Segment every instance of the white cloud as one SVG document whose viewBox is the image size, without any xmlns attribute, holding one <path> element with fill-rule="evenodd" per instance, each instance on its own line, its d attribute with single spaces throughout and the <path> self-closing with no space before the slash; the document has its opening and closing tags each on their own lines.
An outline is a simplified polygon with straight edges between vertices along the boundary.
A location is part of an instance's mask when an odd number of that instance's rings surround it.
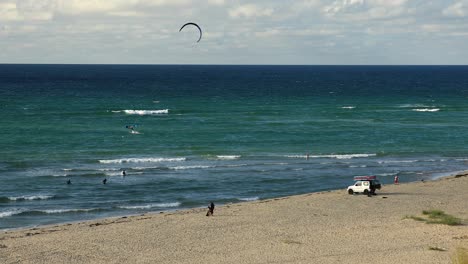
<svg viewBox="0 0 468 264">
<path fill-rule="evenodd" d="M 0 0 L 0 50 L 8 51 L 0 54 L 0 62 L 15 62 L 20 58 L 46 63 L 49 58 L 45 53 L 55 54 L 56 62 L 139 63 L 228 63 L 234 61 L 238 63 L 277 63 L 288 62 L 307 63 L 308 58 L 322 58 L 312 63 L 361 63 L 368 58 L 370 62 L 385 64 L 377 52 L 392 54 L 392 62 L 399 60 L 406 62 L 413 58 L 418 58 L 421 50 L 428 49 L 424 54 L 448 54 L 444 51 L 448 49 L 458 54 L 453 60 L 468 63 L 468 52 L 464 48 L 468 40 L 468 0 L 438 0 L 424 1 L 390 0 L 240 0 L 233 1 L 221 0 L 196 1 L 192 0 Z M 189 21 L 198 22 L 203 29 L 203 37 L 200 43 L 194 43 L 191 32 L 179 32 L 180 25 Z M 289 57 L 274 56 L 274 54 L 293 54 Z M 23 43 L 35 43 L 26 49 Z M 428 44 L 425 48 L 414 43 Z M 316 50 L 309 47 L 321 47 Z"/>
<path fill-rule="evenodd" d="M 258 37 L 270 37 L 275 36 L 281 34 L 281 31 L 278 29 L 269 29 L 264 31 L 258 32 L 257 32 L 254 34 Z"/>
<path fill-rule="evenodd" d="M 3 3 L 0 3 L 0 20 L 19 20 L 20 18 L 16 7 L 16 3 L 12 2 L 7 2 Z"/>
<path fill-rule="evenodd" d="M 224 5 L 225 3 L 225 1 L 223 0 L 209 0 L 208 3 L 216 5 Z"/>
<path fill-rule="evenodd" d="M 341 12 L 349 11 L 349 10 L 354 8 L 363 6 L 364 4 L 364 0 L 338 0 L 329 5 L 324 7 L 323 11 L 328 14 L 335 14 Z"/>
<path fill-rule="evenodd" d="M 272 8 L 263 8 L 257 5 L 253 4 L 246 4 L 229 10 L 229 16 L 235 18 L 247 17 L 245 18 L 253 17 L 270 16 L 274 13 Z"/>
<path fill-rule="evenodd" d="M 443 15 L 447 16 L 458 17 L 463 17 L 467 15 L 468 13 L 468 3 L 465 3 L 461 1 L 459 2 L 457 2 L 452 5 L 451 5 L 442 11 Z"/>
</svg>

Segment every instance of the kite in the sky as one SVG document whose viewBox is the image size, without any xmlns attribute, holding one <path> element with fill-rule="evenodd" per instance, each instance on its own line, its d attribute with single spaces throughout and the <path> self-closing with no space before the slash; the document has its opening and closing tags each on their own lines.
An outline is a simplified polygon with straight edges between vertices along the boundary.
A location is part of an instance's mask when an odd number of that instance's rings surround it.
<svg viewBox="0 0 468 264">
<path fill-rule="evenodd" d="M 179 32 L 182 31 L 183 28 L 188 25 L 192 25 L 198 28 L 199 32 L 199 39 L 196 41 L 199 42 L 201 40 L 202 36 L 202 29 L 197 24 L 192 22 L 189 22 L 185 24 L 180 28 Z"/>
</svg>

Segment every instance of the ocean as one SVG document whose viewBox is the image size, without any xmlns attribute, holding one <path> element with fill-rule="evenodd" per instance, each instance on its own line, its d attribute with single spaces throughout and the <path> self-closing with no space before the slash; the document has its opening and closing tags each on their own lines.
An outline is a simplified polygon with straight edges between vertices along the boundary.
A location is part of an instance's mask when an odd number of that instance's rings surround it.
<svg viewBox="0 0 468 264">
<path fill-rule="evenodd" d="M 339 189 L 346 195 L 346 186 L 353 184 L 353 176 L 376 175 L 384 185 L 391 184 L 396 174 L 402 182 L 429 180 L 468 169 L 468 66 L 246 66 L 200 65 L 0 65 L 0 125 L 2 129 L 0 140 L 0 229 L 4 230 L 101 218 L 208 206 L 211 201 L 218 205 L 307 193 Z"/>
</svg>

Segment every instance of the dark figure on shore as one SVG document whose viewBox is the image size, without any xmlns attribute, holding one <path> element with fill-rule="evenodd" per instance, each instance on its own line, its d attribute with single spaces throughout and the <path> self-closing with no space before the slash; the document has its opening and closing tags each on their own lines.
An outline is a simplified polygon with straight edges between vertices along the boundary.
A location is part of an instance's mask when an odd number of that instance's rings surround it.
<svg viewBox="0 0 468 264">
<path fill-rule="evenodd" d="M 67 184 L 71 184 L 71 180 L 69 178 L 67 181 Z"/>
<path fill-rule="evenodd" d="M 106 178 L 101 182 L 104 184 L 106 184 L 107 180 Z"/>
<path fill-rule="evenodd" d="M 211 216 L 213 215 L 215 206 L 213 202 L 211 202 L 211 203 L 208 207 L 208 211 L 206 215 L 207 216 Z"/>
</svg>

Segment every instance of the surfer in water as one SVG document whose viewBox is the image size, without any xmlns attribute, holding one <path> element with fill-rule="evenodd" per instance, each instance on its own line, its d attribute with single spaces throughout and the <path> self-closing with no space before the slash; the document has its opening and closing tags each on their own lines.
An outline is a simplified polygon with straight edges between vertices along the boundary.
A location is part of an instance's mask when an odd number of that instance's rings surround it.
<svg viewBox="0 0 468 264">
<path fill-rule="evenodd" d="M 124 169 L 122 172 L 122 176 L 126 176 L 126 171 Z"/>
<path fill-rule="evenodd" d="M 132 134 L 140 134 L 139 132 L 135 130 L 135 126 L 133 125 L 126 125 L 126 128 L 129 129 Z"/>
<path fill-rule="evenodd" d="M 107 182 L 107 179 L 106 178 L 101 182 L 104 184 L 108 183 Z"/>
<path fill-rule="evenodd" d="M 71 180 L 69 178 L 67 181 L 67 184 L 71 184 Z"/>
</svg>

